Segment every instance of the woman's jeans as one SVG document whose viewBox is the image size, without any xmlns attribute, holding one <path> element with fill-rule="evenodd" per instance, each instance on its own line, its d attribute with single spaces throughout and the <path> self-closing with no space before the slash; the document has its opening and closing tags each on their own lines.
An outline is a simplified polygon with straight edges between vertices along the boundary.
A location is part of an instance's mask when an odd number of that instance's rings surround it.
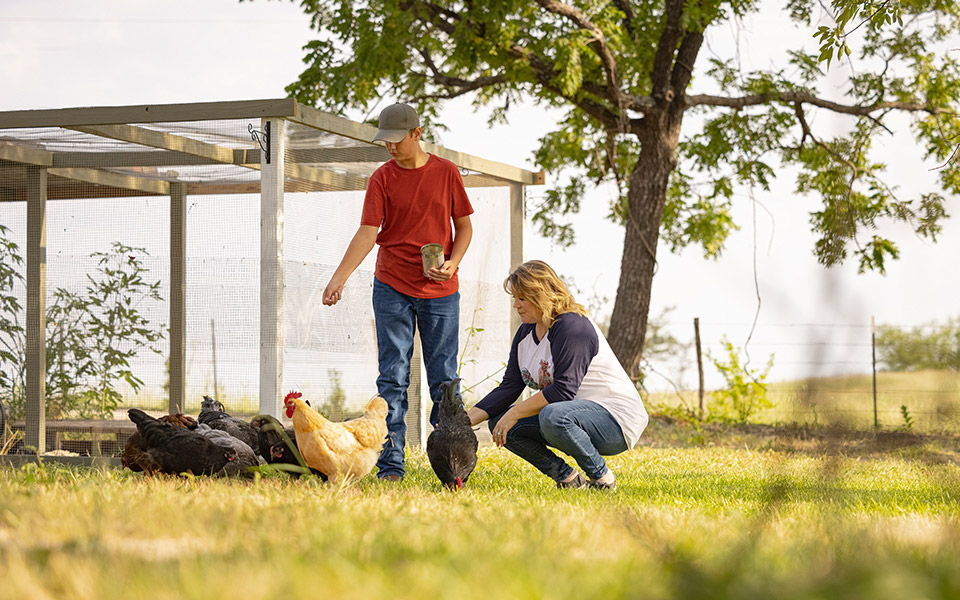
<svg viewBox="0 0 960 600">
<path fill-rule="evenodd" d="M 627 445 L 619 425 L 611 414 L 603 407 L 585 399 L 550 403 L 537 415 L 521 419 L 507 432 L 505 447 L 530 463 L 546 475 L 556 481 L 561 481 L 570 477 L 574 470 L 561 458 L 547 447 L 553 447 L 572 457 L 590 479 L 599 479 L 609 471 L 603 457 L 625 452 Z M 503 415 L 499 415 L 488 422 L 491 431 Z"/>
<path fill-rule="evenodd" d="M 436 425 L 438 408 L 442 396 L 441 383 L 457 379 L 457 368 L 459 321 L 459 292 L 440 298 L 425 299 L 408 296 L 398 292 L 375 278 L 372 296 L 377 336 L 379 371 L 377 382 L 378 392 L 388 404 L 387 426 L 388 437 L 377 464 L 379 477 L 390 475 L 404 475 L 404 453 L 406 430 L 405 417 L 408 407 L 407 390 L 409 386 L 411 359 L 413 350 L 415 329 L 419 330 L 423 359 L 433 406 L 430 413 L 430 424 Z"/>
</svg>

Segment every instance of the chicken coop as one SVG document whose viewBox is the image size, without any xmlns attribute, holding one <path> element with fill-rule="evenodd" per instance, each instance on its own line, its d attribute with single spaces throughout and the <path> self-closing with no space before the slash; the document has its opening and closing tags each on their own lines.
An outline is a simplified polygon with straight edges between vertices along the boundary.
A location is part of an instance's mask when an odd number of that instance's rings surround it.
<svg viewBox="0 0 960 600">
<path fill-rule="evenodd" d="M 357 228 L 368 177 L 390 156 L 382 145 L 371 143 L 377 128 L 305 106 L 292 99 L 82 108 L 0 112 L 0 390 L 5 428 L 24 432 L 15 445 L 6 436 L 7 448 L 73 449 L 82 454 L 110 456 L 132 429 L 125 409 L 196 414 L 204 394 L 217 399 L 236 416 L 279 415 L 285 391 L 295 388 L 318 409 L 337 419 L 357 412 L 376 391 L 377 356 L 371 297 L 376 250 L 369 255 L 346 284 L 343 300 L 332 308 L 321 304 L 321 294 Z M 501 284 L 511 267 L 523 261 L 524 186 L 542 184 L 544 175 L 425 143 L 426 151 L 457 163 L 474 209 L 472 246 L 460 266 L 461 324 L 459 360 L 466 404 L 475 402 L 499 381 L 516 321 Z M 430 400 L 416 343 L 409 392 L 408 443 L 423 445 Z"/>
</svg>

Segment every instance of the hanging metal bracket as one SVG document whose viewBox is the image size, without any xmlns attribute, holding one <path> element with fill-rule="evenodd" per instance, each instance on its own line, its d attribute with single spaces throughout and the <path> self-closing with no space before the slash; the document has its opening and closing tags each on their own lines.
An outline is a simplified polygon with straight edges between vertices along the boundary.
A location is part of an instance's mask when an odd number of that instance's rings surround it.
<svg viewBox="0 0 960 600">
<path fill-rule="evenodd" d="M 265 164 L 271 164 L 270 139 L 271 132 L 270 127 L 270 123 L 268 120 L 264 125 L 263 131 L 254 129 L 253 124 L 248 124 L 248 132 L 250 133 L 253 140 L 258 143 L 261 149 Z"/>
</svg>

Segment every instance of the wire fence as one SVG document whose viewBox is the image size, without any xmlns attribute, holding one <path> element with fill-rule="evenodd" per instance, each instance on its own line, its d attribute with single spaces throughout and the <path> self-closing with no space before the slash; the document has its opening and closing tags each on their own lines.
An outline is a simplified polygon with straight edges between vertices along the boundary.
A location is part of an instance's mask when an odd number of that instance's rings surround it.
<svg viewBox="0 0 960 600">
<path fill-rule="evenodd" d="M 751 382 L 761 383 L 771 406 L 759 405 L 748 411 L 750 420 L 757 422 L 905 429 L 920 431 L 960 431 L 960 371 L 948 369 L 889 370 L 876 343 L 875 329 L 869 320 L 864 323 L 713 323 L 700 320 L 698 324 L 673 320 L 658 324 L 660 340 L 673 338 L 656 346 L 649 345 L 644 383 L 652 409 L 677 407 L 708 416 L 722 414 L 721 397 L 730 398 L 730 389 L 738 384 L 728 378 L 740 374 L 744 388 Z M 940 325 L 907 326 L 884 324 L 887 328 L 934 333 Z"/>
</svg>

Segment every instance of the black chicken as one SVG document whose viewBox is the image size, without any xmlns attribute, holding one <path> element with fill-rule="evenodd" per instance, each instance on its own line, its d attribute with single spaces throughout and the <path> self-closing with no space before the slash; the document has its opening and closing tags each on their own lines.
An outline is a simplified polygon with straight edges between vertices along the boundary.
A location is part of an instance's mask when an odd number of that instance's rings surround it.
<svg viewBox="0 0 960 600">
<path fill-rule="evenodd" d="M 201 404 L 201 410 L 198 416 L 199 423 L 207 425 L 213 429 L 224 431 L 246 443 L 255 453 L 258 449 L 258 436 L 257 429 L 247 422 L 224 412 L 224 405 L 210 397 L 205 395 Z"/>
<path fill-rule="evenodd" d="M 246 443 L 224 431 L 215 429 L 200 423 L 195 431 L 210 439 L 219 446 L 225 448 L 232 448 L 238 454 L 236 460 L 230 462 L 225 469 L 225 475 L 232 476 L 255 477 L 252 468 L 259 466 L 260 462 L 255 451 Z"/>
<path fill-rule="evenodd" d="M 219 446 L 208 438 L 194 431 L 155 419 L 138 409 L 128 409 L 128 416 L 136 425 L 139 432 L 146 444 L 146 453 L 150 460 L 149 464 L 144 465 L 146 471 L 151 474 L 158 472 L 175 474 L 186 473 L 211 475 L 224 473 L 228 464 L 238 458 L 235 450 Z"/>
<path fill-rule="evenodd" d="M 426 449 L 430 464 L 441 483 L 451 489 L 461 489 L 476 466 L 478 442 L 458 391 L 459 378 L 442 384 L 442 400 L 440 405 L 437 426 L 427 439 Z"/>
<path fill-rule="evenodd" d="M 130 436 L 121 455 L 121 465 L 135 472 L 145 471 L 154 472 L 159 468 L 147 452 L 147 444 L 138 430 Z M 158 417 L 159 421 L 192 430 L 196 429 L 198 424 L 194 418 L 179 413 Z"/>
<path fill-rule="evenodd" d="M 282 424 L 274 416 L 262 414 L 253 418 L 251 423 L 258 431 L 258 451 L 268 464 L 287 464 L 300 466 L 301 463 L 280 432 L 283 431 L 292 444 L 296 447 L 296 439 L 293 427 L 283 428 Z M 319 476 L 323 481 L 327 481 L 327 476 L 316 469 L 310 468 L 313 473 Z M 301 473 L 294 473 L 298 478 Z"/>
</svg>

